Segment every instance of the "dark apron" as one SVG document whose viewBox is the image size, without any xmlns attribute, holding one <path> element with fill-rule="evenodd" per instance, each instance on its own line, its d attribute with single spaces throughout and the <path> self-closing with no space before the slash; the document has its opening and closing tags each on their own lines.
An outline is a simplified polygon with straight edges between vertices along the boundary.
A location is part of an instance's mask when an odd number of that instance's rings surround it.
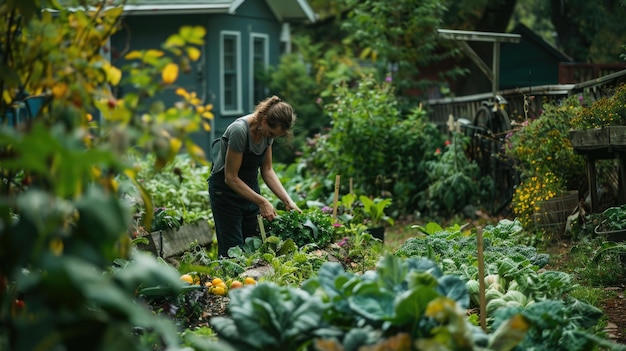
<svg viewBox="0 0 626 351">
<path fill-rule="evenodd" d="M 256 236 L 258 232 L 257 219 L 260 207 L 241 196 L 225 184 L 225 172 L 223 170 L 211 175 L 208 182 L 211 205 L 214 218 L 218 243 L 218 255 L 226 258 L 229 247 L 242 246 L 246 237 Z M 238 175 L 251 189 L 260 194 L 260 189 L 258 179 L 260 167 L 264 159 L 267 149 L 260 155 L 254 154 L 248 146 L 243 154 L 242 162 Z"/>
</svg>

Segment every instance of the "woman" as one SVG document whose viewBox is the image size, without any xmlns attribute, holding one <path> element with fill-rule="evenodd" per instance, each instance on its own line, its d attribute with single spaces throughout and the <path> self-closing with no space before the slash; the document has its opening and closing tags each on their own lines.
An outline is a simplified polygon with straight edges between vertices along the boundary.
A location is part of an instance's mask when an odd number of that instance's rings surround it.
<svg viewBox="0 0 626 351">
<path fill-rule="evenodd" d="M 220 139 L 214 143 L 212 153 L 215 155 L 209 180 L 209 191 L 218 245 L 218 257 L 228 257 L 228 249 L 237 246 L 242 248 L 245 238 L 257 235 L 258 223 L 257 217 L 259 213 L 270 222 L 278 215 L 272 203 L 260 195 L 258 178 L 259 170 L 264 181 L 272 192 L 284 203 L 287 210 L 301 211 L 289 196 L 272 167 L 272 145 L 275 138 L 284 136 L 289 133 L 296 119 L 293 108 L 275 95 L 259 103 L 253 113 L 239 118 L 229 125 Z"/>
</svg>

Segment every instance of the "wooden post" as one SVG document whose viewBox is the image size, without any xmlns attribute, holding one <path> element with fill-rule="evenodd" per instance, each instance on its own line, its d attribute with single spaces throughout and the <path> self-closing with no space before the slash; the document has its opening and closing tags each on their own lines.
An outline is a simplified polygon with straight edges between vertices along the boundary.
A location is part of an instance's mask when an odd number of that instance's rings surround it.
<svg viewBox="0 0 626 351">
<path fill-rule="evenodd" d="M 486 321 L 486 308 L 485 285 L 485 272 L 484 259 L 483 242 L 482 229 L 479 225 L 477 228 L 477 244 L 478 256 L 477 254 L 478 262 L 478 271 L 479 293 L 479 304 L 480 324 L 484 332 L 487 328 Z"/>
<path fill-rule="evenodd" d="M 353 194 L 353 179 L 351 176 L 349 179 L 349 194 Z"/>
<path fill-rule="evenodd" d="M 259 225 L 260 232 L 261 234 L 263 244 L 264 243 L 266 242 L 266 234 L 263 222 L 263 218 L 261 214 L 258 214 L 257 217 Z"/>
<path fill-rule="evenodd" d="M 333 217 L 336 223 L 337 217 L 338 199 L 339 195 L 340 181 L 340 175 L 336 175 L 336 179 L 335 183 L 334 194 L 333 214 Z"/>
</svg>

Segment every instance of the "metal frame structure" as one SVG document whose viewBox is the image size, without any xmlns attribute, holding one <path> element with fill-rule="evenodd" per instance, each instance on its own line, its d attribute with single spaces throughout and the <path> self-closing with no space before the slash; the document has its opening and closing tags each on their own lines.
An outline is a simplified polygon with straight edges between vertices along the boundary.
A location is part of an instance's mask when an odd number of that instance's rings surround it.
<svg viewBox="0 0 626 351">
<path fill-rule="evenodd" d="M 459 42 L 461 48 L 488 78 L 492 83 L 492 96 L 495 97 L 499 89 L 500 53 L 500 43 L 506 42 L 509 43 L 519 43 L 521 39 L 521 34 L 515 34 L 487 32 L 470 31 L 441 29 L 437 29 L 438 35 L 446 39 L 451 39 Z M 467 41 L 493 42 L 493 52 L 492 67 L 490 68 L 469 45 Z"/>
</svg>

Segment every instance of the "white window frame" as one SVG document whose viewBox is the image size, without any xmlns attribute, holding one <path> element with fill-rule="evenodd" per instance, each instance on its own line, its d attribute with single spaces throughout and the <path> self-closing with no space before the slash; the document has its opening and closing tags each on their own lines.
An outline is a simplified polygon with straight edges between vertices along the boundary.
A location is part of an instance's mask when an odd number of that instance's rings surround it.
<svg viewBox="0 0 626 351">
<path fill-rule="evenodd" d="M 263 64 L 265 68 L 269 67 L 269 42 L 270 38 L 268 34 L 258 33 L 251 33 L 250 38 L 250 63 L 250 74 L 249 83 L 250 89 L 249 93 L 250 105 L 253 107 L 261 101 L 255 101 L 255 62 L 255 46 L 254 44 L 256 39 L 263 39 L 264 44 L 263 49 Z M 265 89 L 265 96 L 268 92 L 267 86 Z"/>
<path fill-rule="evenodd" d="M 242 77 L 241 72 L 242 62 L 241 55 L 242 57 L 241 46 L 241 33 L 237 31 L 221 31 L 220 35 L 220 109 L 221 115 L 229 115 L 242 114 Z M 227 109 L 225 102 L 225 82 L 224 75 L 225 77 L 224 52 L 224 41 L 226 37 L 235 39 L 235 80 L 236 84 L 235 93 L 236 104 L 235 108 Z"/>
</svg>

